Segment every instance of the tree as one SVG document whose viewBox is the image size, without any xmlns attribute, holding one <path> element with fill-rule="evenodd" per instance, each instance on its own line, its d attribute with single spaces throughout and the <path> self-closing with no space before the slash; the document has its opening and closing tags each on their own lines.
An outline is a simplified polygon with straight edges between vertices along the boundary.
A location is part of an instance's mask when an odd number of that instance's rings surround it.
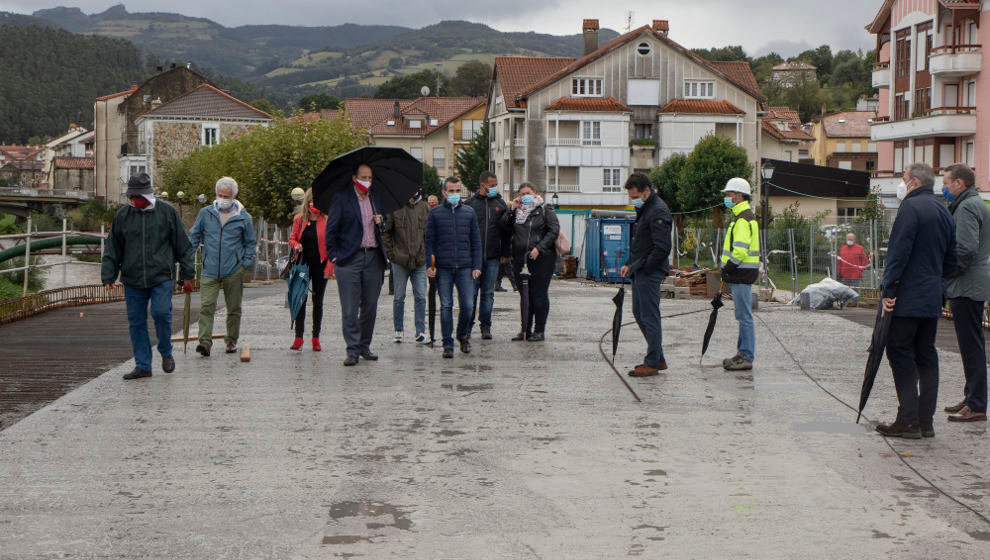
<svg viewBox="0 0 990 560">
<path fill-rule="evenodd" d="M 686 210 L 680 202 L 678 192 L 684 184 L 682 180 L 683 170 L 688 160 L 688 156 L 684 154 L 673 154 L 658 167 L 650 171 L 650 179 L 660 197 L 665 201 L 672 212 L 681 212 Z"/>
<path fill-rule="evenodd" d="M 452 91 L 454 96 L 479 97 L 487 95 L 491 78 L 492 70 L 490 65 L 482 62 L 472 61 L 459 66 L 451 82 Z"/>
<path fill-rule="evenodd" d="M 714 47 L 709 49 L 693 49 L 694 53 L 710 61 L 748 61 L 749 59 L 742 46 L 737 45 L 719 48 Z"/>
<path fill-rule="evenodd" d="M 265 98 L 259 98 L 251 101 L 248 104 L 271 115 L 275 115 L 278 111 L 278 110 L 272 102 Z"/>
<path fill-rule="evenodd" d="M 750 179 L 752 175 L 752 166 L 748 161 L 746 151 L 729 139 L 714 135 L 708 135 L 700 140 L 684 163 L 680 175 L 682 185 L 677 194 L 677 201 L 681 206 L 689 211 L 715 206 L 723 200 L 722 190 L 729 179 L 735 177 Z"/>
<path fill-rule="evenodd" d="M 356 129 L 347 119 L 305 121 L 294 118 L 281 118 L 273 121 L 266 127 L 258 127 L 242 137 L 211 147 L 204 147 L 180 160 L 166 163 L 163 173 L 163 189 L 171 192 L 184 191 L 192 198 L 201 193 L 212 198 L 216 178 L 227 175 L 235 178 L 239 185 L 239 197 L 253 214 L 261 216 L 270 222 L 285 226 L 290 224 L 295 203 L 289 195 L 293 187 L 307 188 L 333 157 L 370 143 L 367 132 Z"/>
<path fill-rule="evenodd" d="M 442 185 L 440 177 L 436 169 L 428 164 L 423 163 L 423 172 L 422 195 L 424 198 L 434 194 L 439 199 L 443 200 L 442 191 Z"/>
<path fill-rule="evenodd" d="M 442 96 L 451 94 L 451 80 L 445 74 L 430 70 L 423 70 L 412 74 L 392 78 L 381 84 L 374 94 L 374 98 L 387 99 L 414 99 L 421 96 L 421 89 L 424 85 L 429 87 L 432 95 L 438 95 Z M 436 91 L 438 76 L 440 80 L 440 92 Z"/>
<path fill-rule="evenodd" d="M 832 73 L 832 67 L 833 57 L 830 45 L 822 45 L 816 49 L 807 50 L 799 54 L 796 59 L 810 64 L 816 66 L 819 79 L 827 82 Z"/>
<path fill-rule="evenodd" d="M 481 129 L 467 146 L 457 152 L 455 164 L 457 174 L 468 188 L 475 190 L 478 186 L 478 179 L 481 173 L 489 169 L 489 123 L 485 120 Z"/>
<path fill-rule="evenodd" d="M 324 93 L 319 93 L 302 96 L 298 101 L 297 105 L 299 109 L 305 112 L 317 112 L 326 109 L 334 110 L 338 109 L 341 101 L 338 97 Z"/>
</svg>

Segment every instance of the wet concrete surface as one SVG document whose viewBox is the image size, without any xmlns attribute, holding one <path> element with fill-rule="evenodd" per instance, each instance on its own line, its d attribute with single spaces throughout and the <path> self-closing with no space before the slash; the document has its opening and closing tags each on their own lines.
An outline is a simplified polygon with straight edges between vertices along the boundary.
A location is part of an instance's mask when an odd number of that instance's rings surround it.
<svg viewBox="0 0 990 560">
<path fill-rule="evenodd" d="M 474 340 L 474 352 L 443 361 L 439 349 L 391 343 L 391 300 L 383 294 L 374 348 L 382 360 L 344 369 L 335 286 L 328 287 L 322 353 L 289 351 L 289 322 L 281 294 L 252 300 L 241 338 L 255 349 L 251 363 L 242 364 L 232 355 L 177 355 L 177 372 L 125 384 L 119 377 L 133 365 L 124 363 L 0 433 L 0 558 L 106 557 L 119 558 L 794 558 L 986 558 L 990 526 L 934 490 L 903 464 L 896 453 L 949 493 L 987 515 L 990 511 L 990 454 L 984 425 L 949 425 L 939 413 L 934 440 L 895 441 L 893 452 L 866 422 L 856 427 L 854 414 L 811 383 L 770 333 L 771 328 L 813 377 L 850 404 L 858 397 L 870 329 L 834 315 L 764 305 L 757 316 L 757 369 L 737 375 L 722 371 L 720 361 L 733 353 L 736 334 L 731 308 L 724 310 L 709 353 L 699 364 L 698 351 L 708 313 L 673 318 L 664 323 L 665 352 L 671 369 L 659 377 L 629 381 L 644 402 L 637 404 L 599 356 L 598 339 L 611 323 L 613 288 L 555 281 L 546 343 L 509 343 L 518 323 L 515 293 L 496 294 L 495 341 Z M 892 418 L 897 404 L 887 366 L 883 366 L 866 413 L 870 420 Z M 942 350 L 942 407 L 962 390 L 959 355 Z M 644 350 L 638 328 L 624 328 L 616 367 L 630 370 Z M 706 301 L 663 301 L 666 315 L 705 307 Z"/>
</svg>

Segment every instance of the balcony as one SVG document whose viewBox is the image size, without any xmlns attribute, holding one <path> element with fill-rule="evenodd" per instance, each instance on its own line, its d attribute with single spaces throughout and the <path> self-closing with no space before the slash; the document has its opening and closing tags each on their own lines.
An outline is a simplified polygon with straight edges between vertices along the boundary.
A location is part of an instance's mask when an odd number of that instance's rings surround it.
<svg viewBox="0 0 990 560">
<path fill-rule="evenodd" d="M 929 60 L 929 66 L 930 72 L 933 76 L 945 79 L 950 78 L 957 78 L 968 75 L 979 73 L 982 67 L 982 51 L 980 45 L 953 45 L 933 48 Z"/>
<path fill-rule="evenodd" d="M 513 139 L 513 146 L 518 147 L 525 147 L 526 145 L 526 139 L 523 137 L 517 137 Z"/>
<path fill-rule="evenodd" d="M 880 63 L 873 68 L 872 75 L 872 86 L 875 88 L 889 88 L 891 80 L 891 72 L 889 62 L 884 63 Z"/>
<path fill-rule="evenodd" d="M 953 137 L 970 136 L 976 134 L 977 124 L 975 107 L 943 107 L 929 109 L 925 116 L 906 120 L 892 121 L 877 118 L 871 128 L 871 140 L 876 141 L 906 140 L 912 138 L 941 136 L 946 137 Z"/>
<path fill-rule="evenodd" d="M 548 138 L 547 142 L 547 146 L 581 146 L 582 142 L 581 138 L 575 138 L 558 137 L 554 138 Z"/>
<path fill-rule="evenodd" d="M 579 185 L 554 185 L 552 184 L 547 187 L 547 192 L 568 193 L 578 193 L 582 191 Z"/>
</svg>

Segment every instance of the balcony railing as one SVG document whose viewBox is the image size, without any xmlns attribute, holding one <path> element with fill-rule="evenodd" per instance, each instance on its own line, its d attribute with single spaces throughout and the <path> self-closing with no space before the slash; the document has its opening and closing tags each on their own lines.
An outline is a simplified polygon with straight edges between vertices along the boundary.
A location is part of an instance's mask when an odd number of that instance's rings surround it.
<svg viewBox="0 0 990 560">
<path fill-rule="evenodd" d="M 547 142 L 547 146 L 581 146 L 582 142 L 581 138 L 549 138 Z"/>
<path fill-rule="evenodd" d="M 874 66 L 872 73 L 872 85 L 876 88 L 890 88 L 891 74 L 889 62 L 884 63 L 880 63 Z"/>
<path fill-rule="evenodd" d="M 941 107 L 937 108 L 930 108 L 925 111 L 925 116 L 954 115 L 975 115 L 976 109 L 975 107 Z"/>
<path fill-rule="evenodd" d="M 519 137 L 513 139 L 513 145 L 517 147 L 524 147 L 526 146 L 526 142 L 525 138 Z"/>
<path fill-rule="evenodd" d="M 932 75 L 942 78 L 954 78 L 979 73 L 982 68 L 982 49 L 980 45 L 947 45 L 933 48 L 929 61 L 929 69 Z"/>
<path fill-rule="evenodd" d="M 976 133 L 976 115 L 974 107 L 938 107 L 925 110 L 923 115 L 907 119 L 892 121 L 880 118 L 875 119 L 871 131 L 871 140 L 876 141 L 884 141 L 941 136 L 952 137 L 968 136 Z"/>
<path fill-rule="evenodd" d="M 954 54 L 972 52 L 980 52 L 983 47 L 979 44 L 962 44 L 960 45 L 946 45 L 934 47 L 930 50 L 932 55 L 948 53 Z"/>
<path fill-rule="evenodd" d="M 574 193 L 581 192 L 581 189 L 579 185 L 548 185 L 547 189 L 549 192 L 568 193 Z"/>
</svg>

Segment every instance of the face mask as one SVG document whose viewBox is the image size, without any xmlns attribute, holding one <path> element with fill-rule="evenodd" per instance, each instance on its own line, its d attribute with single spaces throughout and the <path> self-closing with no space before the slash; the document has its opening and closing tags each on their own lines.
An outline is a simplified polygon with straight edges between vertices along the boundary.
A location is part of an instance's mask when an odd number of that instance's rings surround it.
<svg viewBox="0 0 990 560">
<path fill-rule="evenodd" d="M 319 214 L 321 213 L 320 210 L 311 204 L 308 206 L 310 212 L 314 214 Z"/>
<path fill-rule="evenodd" d="M 943 187 L 942 190 L 942 194 L 945 199 L 950 203 L 954 201 L 956 197 L 956 196 L 951 193 L 947 187 Z"/>
<path fill-rule="evenodd" d="M 638 209 L 642 208 L 645 202 L 642 198 L 638 198 L 640 199 L 633 199 L 631 202 L 633 207 L 637 209 Z"/>
<path fill-rule="evenodd" d="M 230 209 L 233 204 L 233 199 L 216 199 L 215 203 L 216 203 L 219 209 L 226 211 Z"/>
<path fill-rule="evenodd" d="M 724 197 L 723 202 L 725 207 L 729 209 L 733 208 L 735 205 L 731 197 Z"/>
<path fill-rule="evenodd" d="M 896 198 L 903 201 L 907 194 L 907 185 L 902 181 L 896 186 Z"/>
<path fill-rule="evenodd" d="M 132 206 L 138 209 L 145 209 L 150 205 L 150 201 L 143 196 L 139 196 L 141 197 L 136 197 L 130 198 L 130 203 L 131 201 Z"/>
<path fill-rule="evenodd" d="M 368 192 L 371 186 L 371 181 L 366 181 L 356 180 L 355 185 L 363 192 Z"/>
<path fill-rule="evenodd" d="M 461 193 L 447 193 L 447 201 L 453 206 L 458 205 L 461 199 Z"/>
<path fill-rule="evenodd" d="M 497 196 L 498 194 L 498 188 L 496 187 L 489 187 L 487 193 L 487 197 L 489 198 L 493 198 Z"/>
<path fill-rule="evenodd" d="M 854 242 L 850 240 L 847 240 L 846 242 L 847 246 L 851 246 L 850 247 L 854 245 Z"/>
<path fill-rule="evenodd" d="M 534 201 L 534 197 L 531 195 L 524 195 L 521 200 L 522 204 L 527 205 L 527 206 L 532 205 Z"/>
</svg>

